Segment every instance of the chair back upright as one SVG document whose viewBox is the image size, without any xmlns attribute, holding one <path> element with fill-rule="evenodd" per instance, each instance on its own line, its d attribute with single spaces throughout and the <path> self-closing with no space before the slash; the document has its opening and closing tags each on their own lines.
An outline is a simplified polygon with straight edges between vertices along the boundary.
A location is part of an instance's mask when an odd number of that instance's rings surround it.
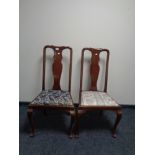
<svg viewBox="0 0 155 155">
<path fill-rule="evenodd" d="M 63 57 L 62 56 L 62 52 L 66 49 L 68 49 L 70 53 L 69 72 L 69 76 L 68 89 L 70 93 L 71 91 L 71 80 L 72 64 L 72 48 L 67 46 L 60 46 L 46 45 L 43 49 L 43 66 L 42 83 L 42 90 L 45 90 L 45 78 L 46 62 L 46 51 L 48 48 L 53 49 L 54 53 L 53 60 L 52 69 L 53 73 L 54 83 L 52 89 L 55 90 L 61 90 L 60 82 L 62 71 L 63 65 L 62 67 L 62 62 L 61 62 Z"/>
<path fill-rule="evenodd" d="M 90 89 L 88 90 L 93 91 L 97 91 L 97 82 L 100 69 L 99 63 L 100 57 L 100 53 L 102 52 L 106 52 L 106 63 L 104 83 L 104 90 L 102 91 L 107 92 L 108 75 L 108 69 L 109 61 L 109 57 L 110 53 L 108 49 L 104 49 L 100 48 L 101 49 L 93 48 L 84 48 L 82 49 L 81 60 L 81 67 L 80 82 L 80 86 L 79 99 L 81 102 L 81 96 L 83 81 L 83 74 L 84 58 L 84 53 L 87 52 L 91 52 L 90 70 Z"/>
</svg>

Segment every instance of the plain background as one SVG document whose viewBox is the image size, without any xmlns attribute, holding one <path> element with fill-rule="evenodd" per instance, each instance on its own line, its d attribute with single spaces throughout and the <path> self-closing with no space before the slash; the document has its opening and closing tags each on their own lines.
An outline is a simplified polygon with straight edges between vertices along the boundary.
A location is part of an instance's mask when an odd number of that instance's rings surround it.
<svg viewBox="0 0 155 155">
<path fill-rule="evenodd" d="M 20 28 L 19 35 L 20 39 L 19 46 L 19 84 L 20 92 L 19 101 L 30 101 L 41 91 L 42 73 L 42 52 L 43 46 L 48 44 L 57 45 L 65 45 L 73 47 L 73 60 L 72 83 L 72 94 L 74 102 L 78 102 L 78 98 L 80 77 L 80 67 L 81 49 L 84 47 L 107 48 L 111 51 L 110 59 L 109 70 L 108 93 L 121 104 L 135 104 L 135 100 L 134 67 L 135 42 L 134 29 L 135 20 L 134 5 L 134 0 L 77 0 L 48 0 L 44 1 L 40 0 L 20 0 L 20 13 L 19 20 Z M 51 76 L 51 72 L 48 68 L 47 81 L 47 85 L 51 85 L 49 77 Z M 65 80 L 61 80 L 62 88 L 66 89 L 66 84 Z M 84 84 L 88 83 L 87 77 L 84 77 Z M 63 76 L 68 71 L 65 67 Z M 99 86 L 103 85 L 98 84 Z"/>
</svg>

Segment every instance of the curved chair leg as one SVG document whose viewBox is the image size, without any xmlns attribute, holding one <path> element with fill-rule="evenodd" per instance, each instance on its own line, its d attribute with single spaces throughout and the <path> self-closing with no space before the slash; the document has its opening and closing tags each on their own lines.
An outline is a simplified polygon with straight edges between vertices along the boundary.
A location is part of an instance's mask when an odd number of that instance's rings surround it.
<svg viewBox="0 0 155 155">
<path fill-rule="evenodd" d="M 27 114 L 29 121 L 31 129 L 31 132 L 30 137 L 34 137 L 35 133 L 35 131 L 33 119 L 32 117 L 33 109 L 28 108 L 27 113 Z"/>
<path fill-rule="evenodd" d="M 116 129 L 121 119 L 122 115 L 122 110 L 120 109 L 116 111 L 116 116 L 117 114 L 114 126 L 112 131 L 112 135 L 115 139 L 116 137 Z"/>
</svg>

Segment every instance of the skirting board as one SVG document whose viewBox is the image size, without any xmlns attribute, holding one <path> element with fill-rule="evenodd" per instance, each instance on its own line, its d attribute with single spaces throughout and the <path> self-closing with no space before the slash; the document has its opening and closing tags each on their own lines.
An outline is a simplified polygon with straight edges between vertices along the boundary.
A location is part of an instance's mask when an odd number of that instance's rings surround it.
<svg viewBox="0 0 155 155">
<path fill-rule="evenodd" d="M 31 102 L 26 101 L 19 101 L 19 106 L 26 106 Z M 135 105 L 120 105 L 124 108 L 131 108 L 135 109 Z"/>
</svg>

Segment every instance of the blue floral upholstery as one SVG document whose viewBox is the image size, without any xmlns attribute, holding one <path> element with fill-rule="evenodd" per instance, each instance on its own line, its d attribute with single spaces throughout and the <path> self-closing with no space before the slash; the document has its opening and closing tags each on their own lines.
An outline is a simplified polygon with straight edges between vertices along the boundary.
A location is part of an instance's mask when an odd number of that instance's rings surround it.
<svg viewBox="0 0 155 155">
<path fill-rule="evenodd" d="M 115 100 L 111 98 L 108 94 L 104 92 L 94 91 L 82 91 L 81 98 L 81 105 L 84 106 L 119 106 L 119 104 L 117 104 Z"/>
<path fill-rule="evenodd" d="M 33 105 L 37 104 L 38 105 L 56 105 L 69 106 L 73 105 L 73 103 L 70 93 L 68 91 L 58 90 L 44 90 L 30 103 Z"/>
</svg>

